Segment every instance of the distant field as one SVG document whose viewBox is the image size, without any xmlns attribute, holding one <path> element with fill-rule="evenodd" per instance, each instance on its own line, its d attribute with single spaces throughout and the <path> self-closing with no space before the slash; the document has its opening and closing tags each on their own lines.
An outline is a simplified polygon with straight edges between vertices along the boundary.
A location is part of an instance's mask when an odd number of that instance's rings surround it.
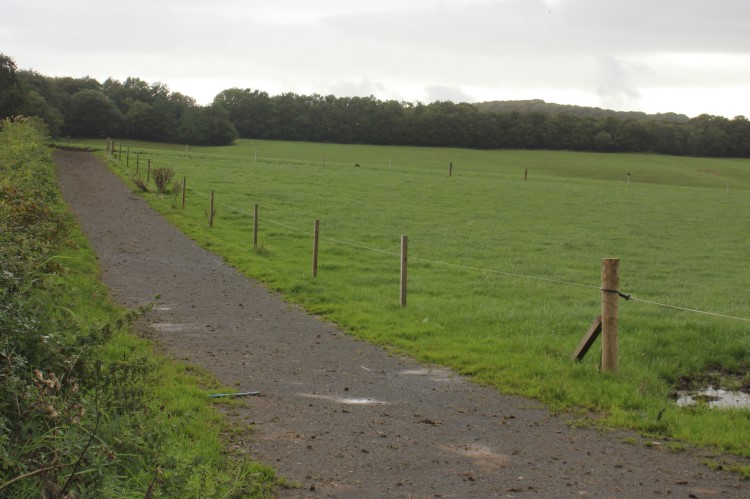
<svg viewBox="0 0 750 499">
<path fill-rule="evenodd" d="M 621 289 L 641 299 L 750 319 L 750 302 L 747 297 L 750 215 L 750 160 L 702 159 L 659 156 L 523 151 L 476 151 L 453 149 L 358 146 L 241 140 L 226 148 L 188 148 L 144 143 L 130 143 L 130 167 L 126 170 L 124 157 L 111 163 L 121 175 L 133 177 L 138 150 L 142 175 L 147 164 L 175 168 L 178 180 L 187 177 L 187 209 L 182 210 L 176 197 L 150 194 L 145 197 L 184 231 L 247 274 L 258 278 L 308 309 L 340 324 L 354 335 L 434 363 L 450 366 L 500 390 L 535 397 L 555 409 L 592 410 L 605 416 L 604 422 L 693 443 L 715 445 L 750 457 L 750 420 L 747 411 L 718 411 L 700 407 L 680 410 L 669 397 L 680 378 L 713 371 L 736 374 L 731 383 L 750 383 L 750 323 L 633 302 L 620 301 L 620 374 L 598 374 L 599 342 L 579 365 L 570 361 L 569 356 L 599 310 L 600 261 L 606 257 L 621 257 Z M 403 310 L 399 305 L 399 238 L 409 235 L 409 304 Z M 310 277 L 313 220 L 321 220 L 321 248 L 318 279 Z M 251 251 L 252 204 L 260 204 L 260 251 Z M 207 228 L 208 193 L 216 192 L 217 211 L 213 229 Z"/>
</svg>

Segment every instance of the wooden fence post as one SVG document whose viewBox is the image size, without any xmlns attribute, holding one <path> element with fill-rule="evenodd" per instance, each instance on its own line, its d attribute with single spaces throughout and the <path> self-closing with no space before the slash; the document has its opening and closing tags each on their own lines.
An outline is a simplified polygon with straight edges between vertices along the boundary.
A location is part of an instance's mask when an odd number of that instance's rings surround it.
<svg viewBox="0 0 750 499">
<path fill-rule="evenodd" d="M 150 167 L 151 161 L 149 157 L 148 161 L 147 170 L 147 177 L 146 184 L 147 186 L 150 180 L 150 175 L 151 169 Z"/>
<path fill-rule="evenodd" d="M 121 160 L 122 158 L 122 144 L 120 141 L 119 146 L 119 151 L 118 160 Z"/>
<path fill-rule="evenodd" d="M 320 220 L 315 220 L 314 225 L 314 231 L 313 252 L 312 269 L 312 273 L 313 279 L 317 277 L 318 258 L 319 242 Z"/>
<path fill-rule="evenodd" d="M 525 168 L 524 177 L 524 181 L 527 181 L 528 177 L 528 168 Z"/>
<path fill-rule="evenodd" d="M 258 242 L 258 221 L 259 207 L 257 203 L 254 206 L 253 229 L 253 250 L 256 251 Z"/>
<path fill-rule="evenodd" d="M 211 190 L 210 197 L 210 202 L 209 223 L 209 227 L 213 227 L 214 209 L 214 190 Z"/>
<path fill-rule="evenodd" d="M 408 236 L 402 234 L 401 239 L 401 261 L 400 284 L 400 304 L 402 308 L 406 306 L 407 300 L 407 259 Z"/>
<path fill-rule="evenodd" d="M 139 170 L 139 164 L 140 152 L 137 152 L 136 155 L 136 174 L 138 174 Z"/>
<path fill-rule="evenodd" d="M 129 168 L 129 146 L 127 147 L 126 160 L 126 168 Z"/>
<path fill-rule="evenodd" d="M 602 372 L 618 372 L 618 311 L 619 289 L 619 266 L 620 260 L 616 258 L 602 259 L 601 291 L 602 293 Z"/>
<path fill-rule="evenodd" d="M 450 161 L 449 168 L 449 176 L 452 176 L 453 163 L 451 162 Z"/>
<path fill-rule="evenodd" d="M 183 177 L 182 188 L 182 207 L 183 211 L 185 209 L 186 189 L 186 177 Z"/>
</svg>

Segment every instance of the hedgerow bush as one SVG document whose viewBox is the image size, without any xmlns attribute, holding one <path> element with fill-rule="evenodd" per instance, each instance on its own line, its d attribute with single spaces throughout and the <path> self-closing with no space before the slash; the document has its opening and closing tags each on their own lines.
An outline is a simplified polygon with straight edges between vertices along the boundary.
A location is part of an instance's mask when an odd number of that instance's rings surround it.
<svg viewBox="0 0 750 499">
<path fill-rule="evenodd" d="M 104 392 L 100 383 L 80 383 L 93 368 L 87 364 L 87 352 L 111 335 L 114 326 L 107 324 L 82 331 L 70 311 L 61 306 L 65 289 L 59 285 L 60 265 L 56 256 L 70 236 L 72 221 L 59 201 L 44 131 L 35 120 L 19 119 L 14 121 L 6 120 L 0 125 L 0 496 L 17 497 L 60 497 L 98 488 L 101 475 L 85 473 L 102 454 L 103 442 L 97 439 L 103 415 L 99 400 Z"/>
<path fill-rule="evenodd" d="M 203 455 L 195 455 L 173 444 L 184 439 L 183 420 L 195 425 L 211 418 L 210 408 L 194 382 L 175 381 L 164 362 L 156 358 L 143 340 L 117 332 L 146 309 L 120 313 L 104 300 L 92 305 L 94 296 L 103 295 L 101 283 L 91 278 L 94 256 L 73 245 L 86 244 L 60 200 L 44 131 L 35 120 L 19 119 L 0 122 L 0 499 L 15 497 L 73 498 L 80 497 L 179 497 L 264 495 L 273 486 L 273 472 L 248 462 L 228 463 L 220 444 L 207 445 Z M 187 391 L 196 402 L 177 419 L 169 403 L 157 398 L 161 383 L 168 383 L 173 396 Z M 193 431 L 196 436 L 211 433 L 210 424 Z M 88 277 L 76 280 L 77 273 Z"/>
</svg>

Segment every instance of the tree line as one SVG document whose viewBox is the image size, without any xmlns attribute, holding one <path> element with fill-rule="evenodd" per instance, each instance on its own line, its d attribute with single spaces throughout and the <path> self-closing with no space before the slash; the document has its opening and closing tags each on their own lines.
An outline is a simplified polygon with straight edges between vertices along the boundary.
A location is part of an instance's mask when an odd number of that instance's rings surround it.
<svg viewBox="0 0 750 499">
<path fill-rule="evenodd" d="M 200 145 L 229 145 L 238 137 L 237 131 L 229 120 L 227 111 L 219 106 L 198 106 L 194 98 L 170 91 L 167 86 L 159 82 L 150 84 L 138 78 L 128 78 L 123 82 L 110 78 L 102 83 L 93 78 L 51 77 L 27 70 L 18 71 L 12 58 L 0 53 L 0 119 L 15 116 L 35 116 L 42 119 L 53 137 L 120 137 L 134 139 Z"/>
<path fill-rule="evenodd" d="M 648 115 L 641 113 L 620 113 L 597 109 L 547 104 L 542 101 L 523 101 L 475 104 L 446 102 L 434 102 L 429 104 L 379 100 L 374 97 L 342 97 L 286 93 L 274 96 L 258 90 L 233 88 L 223 91 L 214 98 L 213 105 L 224 108 L 242 138 L 295 140 L 323 142 L 418 146 L 459 147 L 481 149 L 538 149 L 613 152 L 649 152 L 674 155 L 725 157 L 750 157 L 750 122 L 740 115 L 732 120 L 720 116 L 702 115 L 692 119 L 678 114 Z"/>
<path fill-rule="evenodd" d="M 0 87 L 6 97 L 0 98 L 0 118 L 16 114 L 42 117 L 53 135 L 77 137 L 115 137 L 203 145 L 230 145 L 237 137 L 262 139 L 388 145 L 458 147 L 481 149 L 540 149 L 609 152 L 646 152 L 675 155 L 722 157 L 750 157 L 750 122 L 742 115 L 732 119 L 705 114 L 692 118 L 672 113 L 651 115 L 551 104 L 540 101 L 512 101 L 475 104 L 446 102 L 416 103 L 377 99 L 373 97 L 343 97 L 286 93 L 273 96 L 260 90 L 233 88 L 220 92 L 209 106 L 198 106 L 193 98 L 171 91 L 162 82 L 150 84 L 138 78 L 128 78 L 123 82 L 109 78 L 102 83 L 90 78 L 50 77 L 31 71 L 17 71 L 11 58 L 0 54 Z"/>
</svg>

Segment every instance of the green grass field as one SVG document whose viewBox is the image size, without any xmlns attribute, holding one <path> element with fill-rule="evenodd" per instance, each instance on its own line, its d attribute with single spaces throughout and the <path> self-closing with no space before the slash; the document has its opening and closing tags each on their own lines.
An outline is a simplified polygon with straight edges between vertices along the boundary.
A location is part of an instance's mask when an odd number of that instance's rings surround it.
<svg viewBox="0 0 750 499">
<path fill-rule="evenodd" d="M 600 313 L 599 279 L 602 258 L 621 258 L 621 290 L 641 299 L 750 319 L 750 304 L 747 298 L 750 214 L 750 160 L 680 158 L 651 155 L 610 155 L 566 152 L 500 151 L 335 145 L 240 140 L 235 146 L 222 148 L 189 148 L 142 143 L 130 143 L 130 158 L 110 162 L 123 177 L 133 178 L 138 151 L 142 177 L 149 158 L 153 166 L 174 168 L 177 180 L 187 177 L 187 209 L 181 210 L 179 196 L 147 194 L 146 198 L 186 233 L 250 276 L 256 277 L 316 314 L 336 322 L 352 334 L 428 362 L 449 366 L 499 390 L 538 398 L 553 409 L 583 414 L 593 410 L 599 422 L 750 456 L 750 412 L 677 407 L 670 397 L 679 378 L 720 370 L 730 383 L 750 383 L 750 323 L 635 302 L 620 301 L 620 373 L 599 374 L 599 342 L 580 364 L 569 359 L 592 320 Z M 409 236 L 409 292 L 407 308 L 399 307 L 399 236 Z M 322 222 L 318 279 L 311 278 L 313 220 Z M 260 206 L 259 249 L 252 251 L 252 212 L 255 202 Z M 215 227 L 208 228 L 209 191 L 216 191 Z"/>
</svg>

